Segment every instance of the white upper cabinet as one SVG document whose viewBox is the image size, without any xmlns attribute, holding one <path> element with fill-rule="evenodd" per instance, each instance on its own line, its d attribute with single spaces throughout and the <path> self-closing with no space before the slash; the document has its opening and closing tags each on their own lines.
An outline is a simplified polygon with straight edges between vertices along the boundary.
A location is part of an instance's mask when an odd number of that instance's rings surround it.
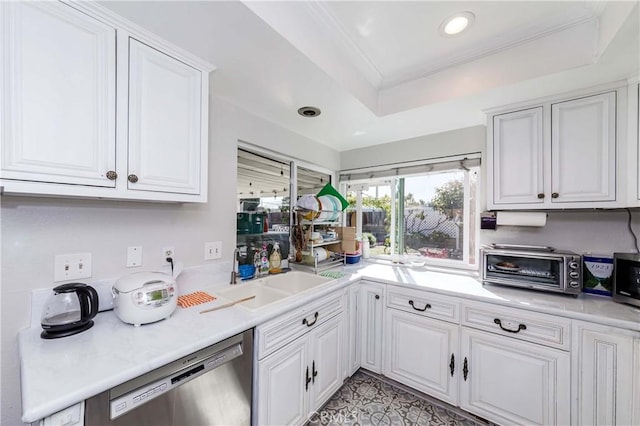
<svg viewBox="0 0 640 426">
<path fill-rule="evenodd" d="M 129 116 L 128 147 L 129 151 L 128 188 L 138 190 L 200 194 L 201 108 L 202 72 L 178 60 L 129 37 Z"/>
<path fill-rule="evenodd" d="M 548 99 L 531 104 L 489 111 L 488 115 L 487 180 L 487 207 L 492 210 L 511 209 L 604 208 L 624 207 L 630 204 L 628 192 L 630 169 L 625 155 L 632 150 L 627 140 L 626 118 L 626 89 L 618 84 L 602 88 L 594 94 L 576 95 L 572 98 Z"/>
<path fill-rule="evenodd" d="M 597 201 L 615 201 L 616 197 L 616 91 L 553 104 L 551 108 L 551 174 L 552 178 L 551 199 L 552 203 L 590 202 Z"/>
<path fill-rule="evenodd" d="M 510 113 L 495 115 L 493 119 L 493 142 L 491 155 L 493 159 L 493 191 L 495 204 L 540 204 L 544 202 L 543 144 L 542 119 L 543 111 L 542 107 L 538 107 Z"/>
<path fill-rule="evenodd" d="M 59 2 L 6 2 L 0 5 L 2 12 L 2 46 L 4 51 L 2 67 L 3 94 L 2 99 L 2 179 L 111 187 L 115 187 L 115 181 L 107 179 L 107 173 L 116 169 L 115 149 L 116 29 L 73 8 Z"/>
<path fill-rule="evenodd" d="M 2 130 L 0 183 L 4 193 L 182 202 L 206 202 L 207 190 L 208 114 L 208 76 L 213 67 L 188 53 L 177 48 L 92 2 L 6 2 L 0 4 L 1 20 L 3 27 L 1 43 L 5 53 L 2 57 Z"/>
</svg>

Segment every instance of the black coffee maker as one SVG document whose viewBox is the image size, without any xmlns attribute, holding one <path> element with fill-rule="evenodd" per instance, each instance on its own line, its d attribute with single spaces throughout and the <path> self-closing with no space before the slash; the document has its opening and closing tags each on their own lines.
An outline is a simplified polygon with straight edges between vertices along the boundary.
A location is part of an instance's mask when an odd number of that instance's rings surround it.
<svg viewBox="0 0 640 426">
<path fill-rule="evenodd" d="M 52 339 L 64 337 L 76 334 L 89 329 L 94 325 L 93 319 L 98 312 L 98 294 L 94 288 L 82 283 L 71 283 L 58 286 L 53 289 L 54 294 L 49 297 L 44 309 L 41 320 L 41 325 L 44 331 L 40 334 L 43 339 Z"/>
</svg>

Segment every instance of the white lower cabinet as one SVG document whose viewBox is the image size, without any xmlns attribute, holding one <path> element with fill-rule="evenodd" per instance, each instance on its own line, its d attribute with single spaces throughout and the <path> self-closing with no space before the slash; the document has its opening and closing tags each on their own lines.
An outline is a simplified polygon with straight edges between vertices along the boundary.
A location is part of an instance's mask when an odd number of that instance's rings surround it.
<svg viewBox="0 0 640 426">
<path fill-rule="evenodd" d="M 361 339 L 360 340 L 361 332 L 360 333 L 361 323 L 358 306 L 360 300 L 360 285 L 356 284 L 351 286 L 349 290 L 348 328 L 348 331 L 345 335 L 346 341 L 345 340 L 346 356 L 346 373 L 345 377 L 353 375 L 360 367 Z"/>
<path fill-rule="evenodd" d="M 634 403 L 633 386 L 639 386 L 637 373 L 640 366 L 634 363 L 634 338 L 638 333 L 574 320 L 573 329 L 573 369 L 576 400 L 573 424 L 582 425 L 625 425 L 638 424 L 639 418 L 633 419 Z"/>
<path fill-rule="evenodd" d="M 308 339 L 301 338 L 259 362 L 258 369 L 258 417 L 257 424 L 263 425 L 272 424 L 284 425 L 295 424 L 302 424 L 306 421 L 308 410 L 308 387 L 305 381 L 300 378 L 304 376 L 305 368 L 308 377 Z"/>
<path fill-rule="evenodd" d="M 385 313 L 385 328 L 384 375 L 495 423 L 507 425 L 569 425 L 571 417 L 571 396 L 569 338 L 571 331 L 570 320 L 532 312 L 480 303 L 468 303 L 458 299 L 390 285 L 387 291 L 387 309 Z"/>
<path fill-rule="evenodd" d="M 415 288 L 362 281 L 348 288 L 348 306 L 346 293 L 337 293 L 311 306 L 258 327 L 257 396 L 255 424 L 264 425 L 302 424 L 338 390 L 346 377 L 361 367 L 376 372 L 494 423 L 504 425 L 640 425 L 640 333 L 544 313 L 436 294 Z"/>
<path fill-rule="evenodd" d="M 312 331 L 297 339 L 258 362 L 257 378 L 258 412 L 253 421 L 259 425 L 302 425 L 316 409 L 320 408 L 343 384 L 344 324 L 344 314 L 339 314 L 316 327 Z"/>
<path fill-rule="evenodd" d="M 384 292 L 385 286 L 381 284 L 376 284 L 364 281 L 361 285 L 359 305 L 360 311 L 359 315 L 361 336 L 360 360 L 361 367 L 376 373 L 382 373 L 382 350 L 384 299 Z"/>
<path fill-rule="evenodd" d="M 458 354 L 459 325 L 423 317 L 393 309 L 387 309 L 385 317 L 385 334 L 387 338 L 387 353 L 385 360 L 384 375 L 451 404 L 457 404 L 457 377 L 460 373 L 456 366 Z"/>
<path fill-rule="evenodd" d="M 633 404 L 632 419 L 631 424 L 640 424 L 640 337 L 636 337 L 634 340 L 634 358 L 632 363 L 633 367 L 631 372 L 632 388 L 632 398 Z"/>
<path fill-rule="evenodd" d="M 485 332 L 462 327 L 461 336 L 462 372 L 460 383 L 460 407 L 465 410 L 491 421 L 501 424 L 516 425 L 568 425 L 570 421 L 570 357 L 568 352 Z"/>
</svg>

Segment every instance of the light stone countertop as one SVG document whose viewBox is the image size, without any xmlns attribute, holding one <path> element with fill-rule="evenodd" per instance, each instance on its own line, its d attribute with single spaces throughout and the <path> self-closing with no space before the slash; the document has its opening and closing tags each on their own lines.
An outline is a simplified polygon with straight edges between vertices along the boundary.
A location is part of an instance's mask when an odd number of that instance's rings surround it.
<svg viewBox="0 0 640 426">
<path fill-rule="evenodd" d="M 575 297 L 481 284 L 476 278 L 465 275 L 381 264 L 363 263 L 341 267 L 346 276 L 308 291 L 286 298 L 253 312 L 238 306 L 204 314 L 199 311 L 224 303 L 218 300 L 186 309 L 178 308 L 169 319 L 137 327 L 122 323 L 112 311 L 100 312 L 94 320 L 95 326 L 88 331 L 62 339 L 46 340 L 40 338 L 41 328 L 36 325 L 20 332 L 18 338 L 21 363 L 21 375 L 23 422 L 32 422 L 47 416 L 184 356 L 260 324 L 364 278 L 369 281 L 420 289 L 442 294 L 503 305 L 625 328 L 640 332 L 640 309 L 612 302 L 609 298 L 589 295 Z M 177 279 L 180 295 L 200 290 L 216 295 L 217 290 L 228 287 L 228 274 L 216 274 L 203 268 L 190 268 Z"/>
</svg>

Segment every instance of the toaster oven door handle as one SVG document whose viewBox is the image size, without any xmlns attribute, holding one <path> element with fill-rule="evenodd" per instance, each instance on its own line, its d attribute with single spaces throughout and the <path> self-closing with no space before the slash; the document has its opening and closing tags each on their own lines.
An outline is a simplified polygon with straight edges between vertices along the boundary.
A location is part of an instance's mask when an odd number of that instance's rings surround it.
<svg viewBox="0 0 640 426">
<path fill-rule="evenodd" d="M 527 328 L 525 324 L 519 324 L 517 329 L 515 330 L 510 329 L 503 326 L 500 319 L 495 317 L 494 322 L 495 324 L 499 325 L 502 330 L 508 332 L 513 333 L 517 333 L 521 331 L 522 330 L 526 330 L 526 328 Z"/>
</svg>

